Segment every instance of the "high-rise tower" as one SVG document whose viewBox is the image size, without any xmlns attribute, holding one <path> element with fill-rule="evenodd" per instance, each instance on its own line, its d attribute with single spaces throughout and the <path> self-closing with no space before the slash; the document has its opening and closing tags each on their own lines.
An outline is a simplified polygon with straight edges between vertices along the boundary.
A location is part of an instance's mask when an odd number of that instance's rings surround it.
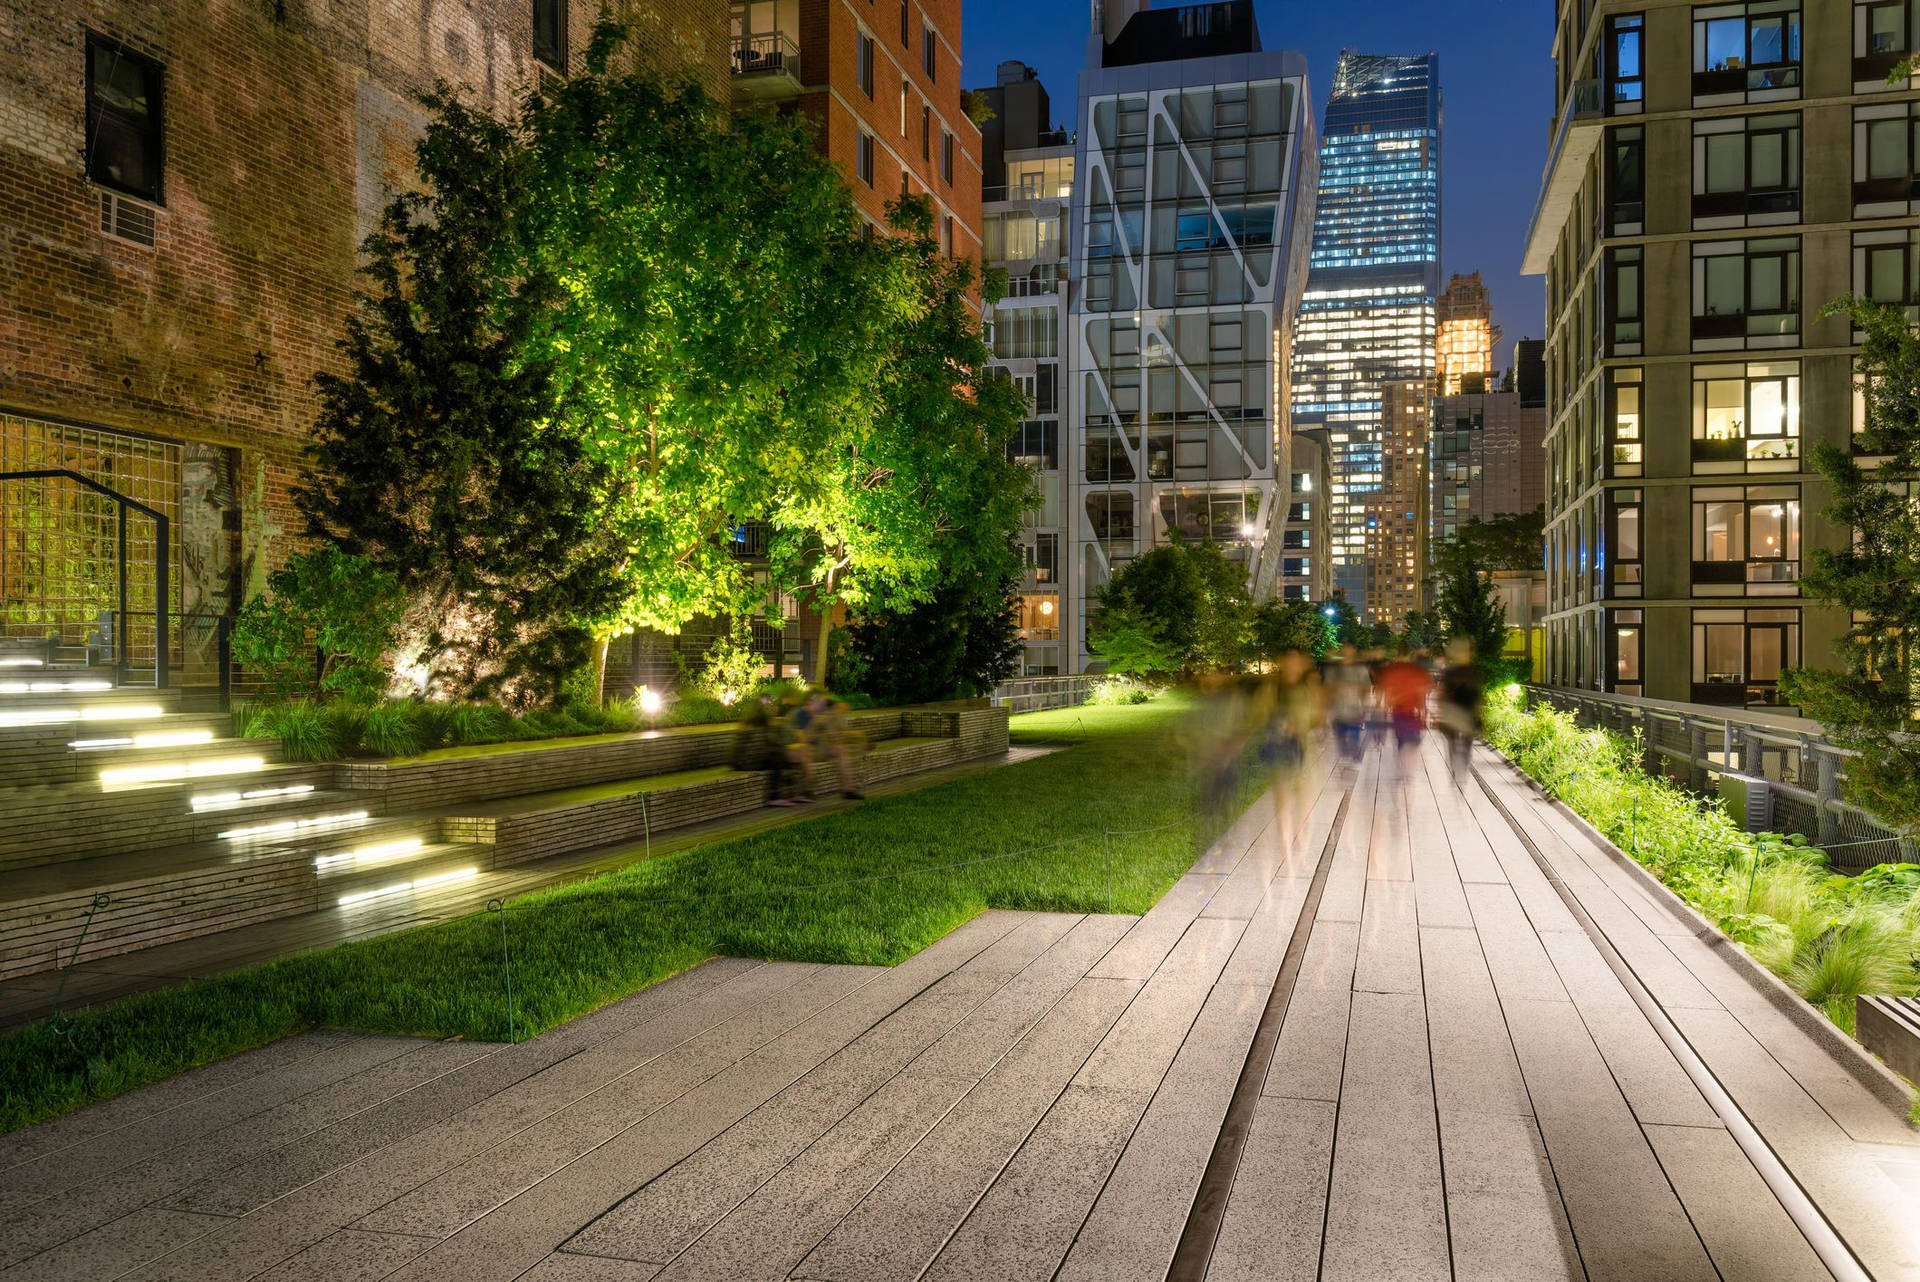
<svg viewBox="0 0 1920 1282">
<path fill-rule="evenodd" d="M 1440 287 L 1440 99 L 1437 55 L 1379 56 L 1348 52 L 1341 55 L 1324 123 L 1311 272 L 1300 311 L 1293 363 L 1293 412 L 1297 428 L 1324 428 L 1332 451 L 1331 546 L 1335 582 L 1361 610 L 1386 619 L 1386 604 L 1368 600 L 1367 556 L 1374 550 L 1369 512 L 1384 481 L 1383 388 L 1392 383 L 1431 383 L 1436 373 L 1436 300 Z"/>
<path fill-rule="evenodd" d="M 1261 49 L 1251 0 L 1152 10 L 1109 0 L 1081 77 L 1070 239 L 1072 280 L 1067 333 L 1071 551 L 1064 624 L 1076 672 L 1084 665 L 1086 608 L 1110 574 L 1128 560 L 1172 539 L 1211 539 L 1245 566 L 1256 599 L 1276 592 L 1292 468 L 1287 386 L 1293 320 L 1307 274 L 1306 234 L 1315 186 L 1312 111 L 1301 54 Z"/>
</svg>

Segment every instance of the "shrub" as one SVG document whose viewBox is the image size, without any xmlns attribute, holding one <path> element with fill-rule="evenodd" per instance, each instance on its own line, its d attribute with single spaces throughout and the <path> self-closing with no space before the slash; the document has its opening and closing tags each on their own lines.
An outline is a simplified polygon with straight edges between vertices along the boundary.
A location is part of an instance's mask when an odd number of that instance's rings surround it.
<svg viewBox="0 0 1920 1282">
<path fill-rule="evenodd" d="M 501 710 L 490 704 L 450 704 L 446 714 L 446 742 L 458 745 L 498 743 L 513 738 L 515 727 L 514 720 Z"/>
<path fill-rule="evenodd" d="M 1855 878 L 1831 874 L 1824 854 L 1797 836 L 1746 833 L 1716 804 L 1641 771 L 1642 745 L 1636 740 L 1578 726 L 1571 716 L 1549 707 L 1527 708 L 1517 689 L 1504 689 L 1487 700 L 1487 738 L 1553 795 L 1564 801 L 1842 1028 L 1852 1032 L 1855 998 L 1862 993 L 1920 994 L 1920 864 L 1883 865 Z"/>
<path fill-rule="evenodd" d="M 403 757 L 417 755 L 424 747 L 419 705 L 405 702 L 385 702 L 367 709 L 361 728 L 360 745 L 366 752 L 379 757 Z"/>
<path fill-rule="evenodd" d="M 306 700 L 296 700 L 284 704 L 250 705 L 244 712 L 246 723 L 242 733 L 247 737 L 279 739 L 286 759 L 296 761 L 322 761 L 336 759 L 342 752 L 338 727 L 326 708 Z"/>
<path fill-rule="evenodd" d="M 362 557 L 348 555 L 330 544 L 297 554 L 268 578 L 268 592 L 246 603 L 235 622 L 232 644 L 234 661 L 261 676 L 282 703 L 313 692 L 369 699 L 383 693 L 390 678 L 387 663 L 395 644 L 406 601 L 396 577 Z"/>
<path fill-rule="evenodd" d="M 1149 701 L 1158 693 L 1157 689 L 1137 679 L 1121 675 L 1098 678 L 1090 684 L 1087 703 L 1092 706 L 1117 706 L 1142 704 Z"/>
</svg>

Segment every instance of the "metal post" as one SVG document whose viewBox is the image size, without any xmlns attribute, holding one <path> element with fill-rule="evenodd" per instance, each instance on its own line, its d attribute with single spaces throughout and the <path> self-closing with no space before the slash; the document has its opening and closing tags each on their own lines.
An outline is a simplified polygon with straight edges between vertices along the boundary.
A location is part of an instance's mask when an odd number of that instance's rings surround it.
<svg viewBox="0 0 1920 1282">
<path fill-rule="evenodd" d="M 1110 915 L 1113 911 L 1112 860 L 1111 843 L 1111 834 L 1109 830 L 1103 830 L 1103 841 L 1105 853 L 1107 903 L 1107 910 Z"/>
<path fill-rule="evenodd" d="M 1831 844 L 1840 836 L 1838 811 L 1839 793 L 1839 758 L 1831 752 L 1819 752 L 1816 757 L 1818 780 L 1816 805 L 1818 839 L 1822 845 Z"/>
<path fill-rule="evenodd" d="M 127 673 L 127 665 L 130 646 L 130 613 L 128 565 L 127 507 L 123 504 L 118 507 L 118 606 L 115 649 L 116 684 L 124 684 Z"/>
<path fill-rule="evenodd" d="M 155 689 L 168 688 L 170 667 L 170 649 L 168 633 L 168 619 L 170 611 L 169 521 L 164 515 L 156 513 L 153 518 L 155 522 L 156 556 L 155 619 Z"/>
</svg>

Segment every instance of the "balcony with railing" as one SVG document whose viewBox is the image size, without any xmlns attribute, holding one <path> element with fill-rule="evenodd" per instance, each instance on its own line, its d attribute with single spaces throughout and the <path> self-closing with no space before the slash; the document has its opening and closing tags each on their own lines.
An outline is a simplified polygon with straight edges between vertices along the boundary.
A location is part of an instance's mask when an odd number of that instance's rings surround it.
<svg viewBox="0 0 1920 1282">
<path fill-rule="evenodd" d="M 735 36 L 732 40 L 731 54 L 733 91 L 736 98 L 775 100 L 799 95 L 803 87 L 800 52 L 797 44 L 784 33 L 773 32 Z"/>
</svg>

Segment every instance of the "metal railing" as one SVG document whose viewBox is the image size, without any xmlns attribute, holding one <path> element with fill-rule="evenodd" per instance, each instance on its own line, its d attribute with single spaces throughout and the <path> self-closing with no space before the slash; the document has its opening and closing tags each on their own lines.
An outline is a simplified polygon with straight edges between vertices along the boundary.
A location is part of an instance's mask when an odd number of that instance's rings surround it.
<svg viewBox="0 0 1920 1282">
<path fill-rule="evenodd" d="M 994 690 L 990 700 L 992 706 L 1007 708 L 1012 714 L 1083 705 L 1090 696 L 1093 676 L 1074 676 L 1025 678 L 1006 681 Z"/>
<path fill-rule="evenodd" d="M 784 34 L 776 32 L 734 37 L 731 49 L 732 70 L 734 75 L 750 75 L 770 73 L 783 74 L 800 80 L 800 52 L 796 43 Z"/>
<path fill-rule="evenodd" d="M 1582 724 L 1630 735 L 1640 732 L 1645 748 L 1644 768 L 1704 794 L 1735 795 L 1744 804 L 1736 815 L 1748 829 L 1798 833 L 1827 850 L 1834 865 L 1845 870 L 1920 859 L 1920 840 L 1900 834 L 1868 812 L 1843 799 L 1844 769 L 1849 753 L 1826 741 L 1821 724 L 1798 716 L 1568 689 L 1528 686 L 1529 697 L 1572 714 Z"/>
</svg>

